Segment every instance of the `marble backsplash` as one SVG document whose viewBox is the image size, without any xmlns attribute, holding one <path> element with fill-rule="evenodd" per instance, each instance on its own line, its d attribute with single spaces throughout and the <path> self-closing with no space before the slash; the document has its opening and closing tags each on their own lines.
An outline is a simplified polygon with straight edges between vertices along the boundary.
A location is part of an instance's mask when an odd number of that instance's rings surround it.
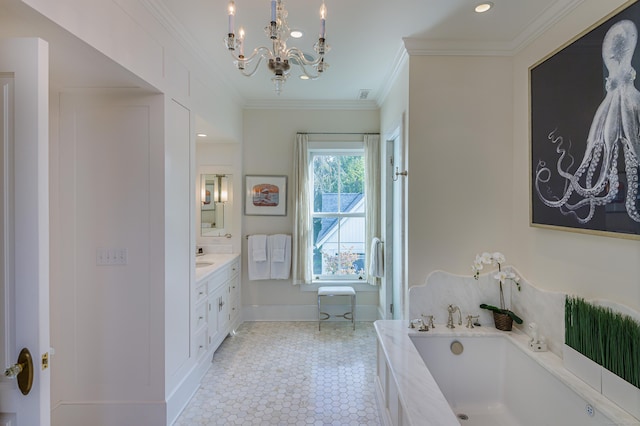
<svg viewBox="0 0 640 426">
<path fill-rule="evenodd" d="M 458 325 L 456 312 L 455 327 L 465 327 L 467 315 L 479 316 L 479 324 L 493 326 L 493 317 L 490 311 L 478 308 L 483 303 L 499 306 L 499 287 L 497 281 L 493 276 L 495 272 L 482 274 L 477 281 L 471 276 L 460 276 L 441 271 L 434 271 L 428 276 L 425 285 L 410 287 L 409 292 L 409 309 L 410 319 L 421 318 L 421 315 L 434 315 L 436 326 L 446 323 L 448 315 L 446 307 L 450 304 L 457 305 L 462 312 L 463 326 Z M 566 294 L 538 289 L 523 278 L 520 281 L 520 291 L 510 282 L 504 285 L 505 304 L 524 320 L 522 325 L 513 325 L 526 334 L 531 335 L 529 324 L 533 323 L 537 324 L 538 336 L 545 339 L 550 351 L 561 357 L 564 340 L 564 310 Z M 517 270 L 513 269 L 516 274 L 520 275 Z"/>
<path fill-rule="evenodd" d="M 493 326 L 493 317 L 490 311 L 478 308 L 481 303 L 499 306 L 499 286 L 494 276 L 496 271 L 482 274 L 477 281 L 471 276 L 456 275 L 442 271 L 434 271 L 428 276 L 425 285 L 410 287 L 409 292 L 409 311 L 410 319 L 421 318 L 421 315 L 434 315 L 436 326 L 447 323 L 447 308 L 449 304 L 457 305 L 462 313 L 463 326 L 458 325 L 456 312 L 456 327 L 465 327 L 467 315 L 479 316 L 479 324 Z M 523 324 L 513 326 L 531 337 L 531 331 L 528 326 L 532 323 L 537 324 L 538 336 L 544 338 L 550 351 L 562 358 L 565 332 L 564 316 L 566 293 L 542 290 L 532 285 L 515 268 L 511 269 L 520 276 L 520 292 L 512 282 L 503 286 L 506 306 L 523 319 Z M 640 323 L 640 313 L 624 305 L 605 300 L 587 300 L 587 302 L 605 307 L 628 316 Z"/>
</svg>

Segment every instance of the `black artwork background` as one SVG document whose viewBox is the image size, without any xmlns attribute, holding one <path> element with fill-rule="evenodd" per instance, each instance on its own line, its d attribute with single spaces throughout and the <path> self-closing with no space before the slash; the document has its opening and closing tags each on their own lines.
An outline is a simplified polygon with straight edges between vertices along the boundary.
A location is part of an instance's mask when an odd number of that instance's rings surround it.
<svg viewBox="0 0 640 426">
<path fill-rule="evenodd" d="M 574 173 L 585 153 L 587 136 L 597 108 L 606 96 L 605 82 L 608 72 L 602 60 L 602 42 L 607 31 L 620 20 L 629 19 L 640 29 L 640 3 L 635 3 L 604 22 L 530 70 L 531 110 L 531 181 L 532 223 L 587 230 L 640 235 L 640 223 L 634 221 L 628 216 L 624 204 L 625 194 L 619 194 L 613 202 L 605 206 L 597 206 L 595 216 L 585 224 L 579 223 L 573 215 L 563 215 L 560 209 L 546 206 L 540 199 L 535 189 L 535 173 L 541 160 L 552 171 L 551 180 L 545 184 L 541 183 L 540 187 L 547 200 L 552 196 L 561 197 L 564 192 L 565 180 L 557 173 L 557 162 L 561 155 L 556 150 L 559 144 L 553 144 L 549 138 L 550 133 L 555 130 L 555 135 L 563 138 L 563 146 L 573 157 L 573 166 L 566 158 L 562 164 L 562 169 Z M 626 178 L 623 152 L 620 148 L 618 165 L 619 177 L 626 193 Z M 637 45 L 631 65 L 640 73 L 640 50 Z M 569 202 L 575 202 L 577 198 L 572 197 Z M 586 214 L 585 210 L 578 213 Z"/>
</svg>

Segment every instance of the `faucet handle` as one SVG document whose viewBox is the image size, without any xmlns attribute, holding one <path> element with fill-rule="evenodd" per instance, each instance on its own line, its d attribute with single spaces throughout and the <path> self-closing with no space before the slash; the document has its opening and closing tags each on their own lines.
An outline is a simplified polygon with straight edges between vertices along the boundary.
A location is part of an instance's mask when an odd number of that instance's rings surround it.
<svg viewBox="0 0 640 426">
<path fill-rule="evenodd" d="M 421 331 L 427 331 L 429 330 L 429 326 L 420 318 L 411 320 L 410 319 L 409 328 L 414 329 L 416 328 L 416 324 L 418 324 L 419 325 L 418 330 Z"/>
<path fill-rule="evenodd" d="M 478 316 L 468 315 L 467 317 L 467 321 L 466 328 L 475 328 L 473 322 L 474 319 L 479 319 L 479 314 Z"/>
</svg>

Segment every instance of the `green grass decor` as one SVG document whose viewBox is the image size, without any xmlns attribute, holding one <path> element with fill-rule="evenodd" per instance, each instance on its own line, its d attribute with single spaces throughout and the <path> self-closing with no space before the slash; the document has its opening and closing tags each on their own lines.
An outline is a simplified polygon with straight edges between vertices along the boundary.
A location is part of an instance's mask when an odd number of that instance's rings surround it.
<svg viewBox="0 0 640 426">
<path fill-rule="evenodd" d="M 609 308 L 592 305 L 577 297 L 567 297 L 565 303 L 565 343 L 569 346 L 636 387 L 640 388 L 640 324 L 629 316 L 614 312 Z"/>
</svg>

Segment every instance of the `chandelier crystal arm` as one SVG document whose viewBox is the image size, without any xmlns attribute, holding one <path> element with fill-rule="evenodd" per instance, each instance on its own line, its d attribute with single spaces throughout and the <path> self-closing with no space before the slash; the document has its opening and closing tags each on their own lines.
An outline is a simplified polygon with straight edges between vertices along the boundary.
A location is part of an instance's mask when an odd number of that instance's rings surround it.
<svg viewBox="0 0 640 426">
<path fill-rule="evenodd" d="M 252 53 L 248 56 L 241 55 L 236 55 L 234 51 L 230 49 L 230 54 L 235 61 L 244 61 L 245 64 L 250 64 L 257 56 L 261 60 L 263 57 L 268 59 L 272 57 L 271 51 L 265 46 L 261 46 L 254 49 Z"/>
<path fill-rule="evenodd" d="M 263 56 L 258 56 L 256 61 L 250 61 L 239 59 L 235 62 L 237 68 L 243 76 L 250 77 L 254 75 L 258 69 L 263 59 Z"/>
<path fill-rule="evenodd" d="M 295 58 L 295 60 L 299 62 L 300 65 L 314 66 L 324 60 L 323 56 L 319 56 L 313 60 L 308 60 L 303 51 L 297 48 L 293 47 L 293 48 L 288 49 L 285 56 L 288 58 Z"/>
</svg>

